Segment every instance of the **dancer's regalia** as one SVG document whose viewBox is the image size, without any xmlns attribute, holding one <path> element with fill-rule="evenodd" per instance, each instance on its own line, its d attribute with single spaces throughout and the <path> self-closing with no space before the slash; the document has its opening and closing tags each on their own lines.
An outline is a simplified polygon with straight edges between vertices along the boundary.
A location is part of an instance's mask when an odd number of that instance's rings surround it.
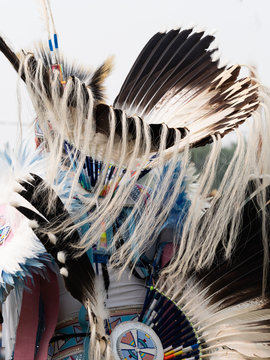
<svg viewBox="0 0 270 360">
<path fill-rule="evenodd" d="M 12 64 L 27 87 L 36 112 L 36 138 L 38 147 L 34 155 L 28 154 L 25 146 L 16 154 L 7 148 L 1 155 L 1 193 L 0 294 L 4 318 L 4 339 L 7 359 L 97 359 L 266 359 L 270 357 L 270 306 L 268 274 L 269 256 L 268 226 L 269 220 L 269 162 L 267 156 L 270 135 L 265 96 L 255 77 L 240 77 L 240 66 L 220 67 L 213 55 L 217 49 L 211 47 L 214 37 L 193 29 L 178 29 L 154 35 L 137 58 L 112 107 L 105 104 L 102 83 L 112 67 L 109 60 L 92 72 L 70 65 L 59 52 L 56 31 L 50 45 L 16 55 L 0 37 L 0 49 Z M 221 138 L 231 130 L 237 134 L 237 148 L 215 196 L 209 198 L 221 149 Z M 191 148 L 213 143 L 202 173 L 196 177 L 189 160 Z M 250 135 L 247 141 L 237 128 L 251 115 Z"/>
</svg>

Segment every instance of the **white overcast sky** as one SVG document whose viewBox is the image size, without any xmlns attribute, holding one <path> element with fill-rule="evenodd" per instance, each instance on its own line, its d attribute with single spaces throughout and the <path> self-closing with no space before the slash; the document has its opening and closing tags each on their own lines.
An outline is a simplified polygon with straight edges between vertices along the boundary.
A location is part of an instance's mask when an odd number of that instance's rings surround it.
<svg viewBox="0 0 270 360">
<path fill-rule="evenodd" d="M 260 78 L 263 83 L 270 86 L 270 47 L 269 43 L 270 29 L 269 15 L 270 11 L 270 0 L 95 0 L 51 0 L 61 50 L 70 58 L 89 66 L 98 66 L 107 56 L 115 55 L 115 65 L 113 73 L 107 81 L 109 104 L 113 101 L 127 73 L 141 49 L 152 35 L 158 31 L 195 24 L 201 29 L 211 31 L 215 30 L 215 34 L 222 58 L 227 63 L 236 63 L 252 65 L 256 66 Z M 47 38 L 40 5 L 41 1 L 35 0 L 0 0 L 0 33 L 17 52 L 22 48 L 31 49 L 34 43 Z M 0 53 L 0 128 L 1 134 L 0 145 L 7 141 L 14 142 L 16 133 L 15 125 L 18 121 L 18 111 L 16 90 L 18 81 L 15 72 L 4 57 Z M 34 115 L 22 85 L 23 123 L 29 123 Z"/>
</svg>

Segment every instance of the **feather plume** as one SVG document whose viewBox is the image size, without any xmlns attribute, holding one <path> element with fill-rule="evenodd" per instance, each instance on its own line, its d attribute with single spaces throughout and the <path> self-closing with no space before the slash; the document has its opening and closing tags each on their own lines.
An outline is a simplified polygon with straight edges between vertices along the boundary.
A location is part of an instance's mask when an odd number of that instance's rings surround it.
<svg viewBox="0 0 270 360">
<path fill-rule="evenodd" d="M 173 128 L 185 128 L 190 135 L 189 144 L 198 146 L 211 141 L 211 135 L 218 133 L 223 136 L 248 118 L 258 105 L 258 84 L 253 80 L 249 78 L 238 79 L 240 66 L 236 65 L 228 68 L 218 66 L 218 60 L 212 61 L 212 55 L 218 50 L 209 48 L 215 38 L 202 32 L 197 32 L 193 29 L 185 30 L 180 29 L 158 34 L 154 36 L 144 48 L 127 77 L 115 101 L 115 107 L 124 109 L 129 113 L 135 113 L 142 117 L 151 124 L 164 123 Z"/>
<path fill-rule="evenodd" d="M 52 261 L 51 256 L 47 253 L 42 245 L 32 231 L 28 220 L 12 207 L 13 205 L 20 206 L 26 205 L 27 201 L 20 197 L 16 192 L 25 190 L 22 186 L 16 182 L 17 178 L 25 175 L 34 168 L 37 172 L 41 173 L 44 166 L 44 160 L 38 151 L 33 154 L 25 143 L 18 147 L 18 154 L 14 151 L 6 144 L 4 151 L 0 152 L 0 167 L 2 170 L 0 176 L 0 208 L 1 230 L 0 253 L 0 300 L 2 303 L 13 287 L 18 292 L 18 288 L 24 288 L 27 277 L 32 277 L 32 273 L 40 274 L 42 276 L 46 276 L 46 269 L 48 266 L 51 270 L 56 271 L 55 265 Z"/>
<path fill-rule="evenodd" d="M 192 270 L 186 280 L 181 280 L 181 284 L 173 283 L 169 286 L 168 281 L 164 283 L 163 288 L 164 294 L 173 299 L 191 321 L 198 335 L 201 346 L 201 358 L 227 358 L 250 359 L 254 358 L 265 359 L 270 356 L 270 290 L 269 282 L 262 297 L 263 260 L 264 246 L 262 239 L 262 214 L 258 202 L 250 197 L 250 191 L 247 197 L 247 201 L 243 211 L 243 222 L 239 231 L 234 251 L 229 259 L 224 258 L 223 252 L 219 248 L 211 266 L 200 271 Z M 269 213 L 269 206 L 265 210 Z M 250 184 L 250 190 L 254 186 Z M 269 230 L 269 223 L 267 229 Z"/>
<path fill-rule="evenodd" d="M 89 86 L 92 90 L 95 98 L 100 101 L 104 100 L 104 96 L 103 94 L 104 92 L 103 83 L 108 75 L 111 73 L 113 65 L 113 57 L 109 57 L 94 73 L 90 81 Z"/>
</svg>

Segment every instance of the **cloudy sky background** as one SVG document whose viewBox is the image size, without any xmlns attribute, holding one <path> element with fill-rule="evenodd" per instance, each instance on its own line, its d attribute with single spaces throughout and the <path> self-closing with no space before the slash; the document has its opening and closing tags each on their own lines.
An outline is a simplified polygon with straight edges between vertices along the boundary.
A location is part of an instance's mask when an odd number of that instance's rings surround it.
<svg viewBox="0 0 270 360">
<path fill-rule="evenodd" d="M 220 51 L 222 61 L 229 64 L 236 63 L 256 66 L 260 78 L 263 83 L 270 86 L 270 47 L 269 43 L 270 27 L 269 23 L 270 5 L 269 0 L 133 0 L 51 0 L 52 8 L 59 37 L 59 46 L 67 57 L 88 66 L 96 66 L 102 63 L 107 56 L 115 55 L 115 65 L 113 73 L 107 81 L 107 88 L 108 102 L 112 103 L 126 75 L 143 46 L 154 33 L 161 30 L 167 30 L 181 26 L 198 25 L 198 29 L 204 29 L 211 32 L 215 29 L 215 34 Z M 45 41 L 47 37 L 40 5 L 41 1 L 35 0 L 15 0 L 11 1 L 0 1 L 0 33 L 16 52 L 22 48 L 30 50 L 35 42 Z M 22 119 L 25 131 L 29 128 L 29 124 L 34 117 L 34 113 L 22 83 L 18 79 L 15 72 L 5 58 L 0 53 L 0 148 L 7 141 L 16 143 L 16 129 L 18 121 L 18 109 L 17 88 L 19 82 L 22 107 Z"/>
</svg>

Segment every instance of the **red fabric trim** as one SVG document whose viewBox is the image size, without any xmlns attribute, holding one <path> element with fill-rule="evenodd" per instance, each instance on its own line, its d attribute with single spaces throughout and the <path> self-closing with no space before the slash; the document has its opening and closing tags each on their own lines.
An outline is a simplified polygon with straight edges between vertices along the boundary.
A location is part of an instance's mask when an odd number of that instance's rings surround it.
<svg viewBox="0 0 270 360">
<path fill-rule="evenodd" d="M 38 275 L 33 275 L 33 283 L 29 278 L 27 281 L 27 286 L 29 290 L 24 290 L 20 317 L 16 335 L 16 341 L 14 353 L 14 360 L 46 360 L 48 356 L 48 352 L 49 342 L 54 333 L 57 322 L 59 307 L 59 289 L 57 275 L 49 269 L 47 269 L 47 278 L 45 279 Z M 42 335 L 37 354 L 35 358 L 36 346 L 36 339 L 38 327 L 39 315 L 39 305 L 40 297 L 41 295 L 44 306 L 45 318 L 45 330 Z"/>
<path fill-rule="evenodd" d="M 171 259 L 174 253 L 175 249 L 173 244 L 171 243 L 167 243 L 169 244 L 166 244 L 163 250 L 161 261 L 161 266 L 162 268 L 166 266 Z"/>
<path fill-rule="evenodd" d="M 33 279 L 34 285 L 28 277 L 27 284 L 26 284 L 29 290 L 24 290 L 23 295 L 20 317 L 16 335 L 16 341 L 14 353 L 14 360 L 32 360 L 34 359 L 36 340 L 36 336 L 38 327 L 39 313 L 40 284 L 38 275 L 33 275 Z"/>
<path fill-rule="evenodd" d="M 41 295 L 44 305 L 46 328 L 42 336 L 39 346 L 39 350 L 35 359 L 36 360 L 46 360 L 48 356 L 48 349 L 50 340 L 54 333 L 57 323 L 59 308 L 59 289 L 57 275 L 49 269 L 48 271 L 48 275 L 47 279 L 41 279 L 40 284 L 41 282 Z"/>
</svg>

